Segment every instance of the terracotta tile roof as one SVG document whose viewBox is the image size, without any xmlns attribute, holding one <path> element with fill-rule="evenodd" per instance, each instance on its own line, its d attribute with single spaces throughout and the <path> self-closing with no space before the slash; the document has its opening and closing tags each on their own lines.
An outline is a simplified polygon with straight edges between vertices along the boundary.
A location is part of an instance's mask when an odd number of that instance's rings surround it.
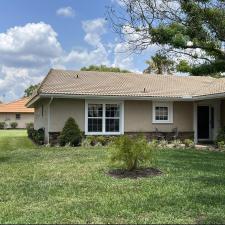
<svg viewBox="0 0 225 225">
<path fill-rule="evenodd" d="M 25 106 L 29 99 L 30 98 L 23 98 L 21 99 L 20 99 L 16 101 L 5 104 L 0 104 L 0 113 L 34 113 L 34 109 L 32 108 L 28 108 Z"/>
</svg>

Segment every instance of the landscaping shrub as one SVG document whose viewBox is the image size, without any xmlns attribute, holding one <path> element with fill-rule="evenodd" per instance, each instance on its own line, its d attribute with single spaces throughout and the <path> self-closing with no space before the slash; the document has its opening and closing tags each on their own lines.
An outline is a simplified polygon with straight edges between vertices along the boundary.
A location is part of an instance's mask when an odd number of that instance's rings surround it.
<svg viewBox="0 0 225 225">
<path fill-rule="evenodd" d="M 159 147 L 164 149 L 165 148 L 168 146 L 168 141 L 166 140 L 163 140 L 159 141 Z"/>
<path fill-rule="evenodd" d="M 11 121 L 10 126 L 12 129 L 16 129 L 18 125 L 18 123 L 16 122 L 12 122 Z"/>
<path fill-rule="evenodd" d="M 59 142 L 60 146 L 70 145 L 71 146 L 77 146 L 81 144 L 82 137 L 82 133 L 77 124 L 73 118 L 69 118 L 66 122 L 62 132 L 61 133 L 59 138 Z"/>
<path fill-rule="evenodd" d="M 225 127 L 223 127 L 219 132 L 216 139 L 216 144 L 218 147 L 218 143 L 221 142 L 225 142 Z"/>
<path fill-rule="evenodd" d="M 28 137 L 32 139 L 34 130 L 34 128 L 28 128 L 27 131 Z"/>
<path fill-rule="evenodd" d="M 217 147 L 221 150 L 225 150 L 225 142 L 223 141 L 221 141 L 217 143 Z"/>
<path fill-rule="evenodd" d="M 88 142 L 89 142 L 91 146 L 94 146 L 98 143 L 97 142 L 96 136 L 87 136 L 86 138 Z"/>
<path fill-rule="evenodd" d="M 116 139 L 116 137 L 110 136 L 87 136 L 86 138 L 82 140 L 82 146 L 86 147 L 95 146 L 108 146 L 112 144 L 113 144 L 114 140 Z"/>
<path fill-rule="evenodd" d="M 141 137 L 132 138 L 130 137 L 125 135 L 120 137 L 116 139 L 114 144 L 113 149 L 111 156 L 111 163 L 115 163 L 124 168 L 127 170 L 131 171 L 137 169 L 142 164 L 149 163 L 153 162 L 153 153 L 154 149 L 150 143 L 149 145 L 146 139 L 147 138 Z"/>
<path fill-rule="evenodd" d="M 88 138 L 84 138 L 81 143 L 81 146 L 85 148 L 88 148 L 92 146 L 90 138 L 86 137 Z"/>
<path fill-rule="evenodd" d="M 40 145 L 43 145 L 44 143 L 45 133 L 45 129 L 43 128 L 39 128 L 41 129 L 38 129 L 35 135 L 35 142 Z"/>
<path fill-rule="evenodd" d="M 193 140 L 189 139 L 185 139 L 183 142 L 186 148 L 194 148 L 195 146 L 195 144 Z"/>
<path fill-rule="evenodd" d="M 96 143 L 100 143 L 102 146 L 106 146 L 108 144 L 109 140 L 109 138 L 107 137 L 101 136 L 97 136 L 96 141 L 98 142 Z"/>
<path fill-rule="evenodd" d="M 182 142 L 178 139 L 173 141 L 172 140 L 172 144 L 174 148 L 181 148 L 182 146 Z"/>
<path fill-rule="evenodd" d="M 0 122 L 0 129 L 5 129 L 6 125 L 6 123 L 4 122 Z"/>
<path fill-rule="evenodd" d="M 39 145 L 43 145 L 44 143 L 45 132 L 44 128 L 39 128 L 41 129 L 36 130 L 33 128 L 28 128 L 27 131 L 28 137 L 32 140 L 37 144 Z"/>
<path fill-rule="evenodd" d="M 153 139 L 148 143 L 152 146 L 155 146 L 155 148 L 158 148 L 159 144 L 159 141 L 157 139 Z"/>
<path fill-rule="evenodd" d="M 32 129 L 34 128 L 34 124 L 35 123 L 31 122 L 26 124 L 26 128 L 27 130 Z"/>
</svg>

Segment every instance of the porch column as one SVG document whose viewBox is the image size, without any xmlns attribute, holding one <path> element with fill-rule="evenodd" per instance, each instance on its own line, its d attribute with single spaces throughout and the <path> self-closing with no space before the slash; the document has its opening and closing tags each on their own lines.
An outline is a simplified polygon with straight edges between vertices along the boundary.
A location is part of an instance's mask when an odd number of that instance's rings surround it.
<svg viewBox="0 0 225 225">
<path fill-rule="evenodd" d="M 197 126 L 197 108 L 198 104 L 195 102 L 194 101 L 193 110 L 193 123 L 194 137 L 194 141 L 196 145 L 198 142 Z"/>
</svg>

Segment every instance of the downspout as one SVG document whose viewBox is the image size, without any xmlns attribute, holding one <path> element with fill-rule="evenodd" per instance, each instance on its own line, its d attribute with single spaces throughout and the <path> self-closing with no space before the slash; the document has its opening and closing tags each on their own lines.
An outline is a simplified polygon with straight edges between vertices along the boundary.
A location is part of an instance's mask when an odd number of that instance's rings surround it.
<svg viewBox="0 0 225 225">
<path fill-rule="evenodd" d="M 50 126 L 51 122 L 50 124 L 51 120 L 51 114 L 50 107 L 53 100 L 53 97 L 51 97 L 51 98 L 48 105 L 48 132 L 47 130 L 48 134 L 48 145 L 50 142 L 50 138 L 49 134 L 50 130 Z"/>
</svg>

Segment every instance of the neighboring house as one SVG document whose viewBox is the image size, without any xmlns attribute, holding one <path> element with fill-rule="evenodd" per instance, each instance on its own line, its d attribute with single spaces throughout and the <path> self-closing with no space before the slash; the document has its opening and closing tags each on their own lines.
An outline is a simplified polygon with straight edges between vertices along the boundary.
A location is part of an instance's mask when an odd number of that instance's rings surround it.
<svg viewBox="0 0 225 225">
<path fill-rule="evenodd" d="M 26 124 L 32 122 L 34 122 L 34 109 L 32 108 L 28 108 L 25 106 L 29 98 L 23 98 L 16 101 L 5 104 L 1 104 L 0 107 L 0 122 L 4 122 L 7 124 L 7 128 L 10 128 L 10 123 L 12 122 L 16 122 L 18 123 L 18 127 L 16 128 L 26 128 Z"/>
<path fill-rule="evenodd" d="M 202 141 L 214 141 L 221 127 L 225 125 L 225 78 L 218 79 L 209 77 L 150 75 L 143 74 L 100 72 L 71 71 L 55 70 L 51 69 L 43 81 L 37 91 L 31 98 L 27 104 L 28 107 L 35 107 L 35 112 L 34 123 L 36 129 L 44 127 L 46 142 L 52 142 L 59 134 L 68 118 L 73 117 L 77 122 L 82 131 L 87 135 L 114 135 L 143 133 L 148 136 L 155 137 L 157 132 L 161 132 L 166 136 L 173 135 L 172 130 L 177 127 L 180 139 L 189 138 L 194 138 L 195 142 Z"/>
</svg>

